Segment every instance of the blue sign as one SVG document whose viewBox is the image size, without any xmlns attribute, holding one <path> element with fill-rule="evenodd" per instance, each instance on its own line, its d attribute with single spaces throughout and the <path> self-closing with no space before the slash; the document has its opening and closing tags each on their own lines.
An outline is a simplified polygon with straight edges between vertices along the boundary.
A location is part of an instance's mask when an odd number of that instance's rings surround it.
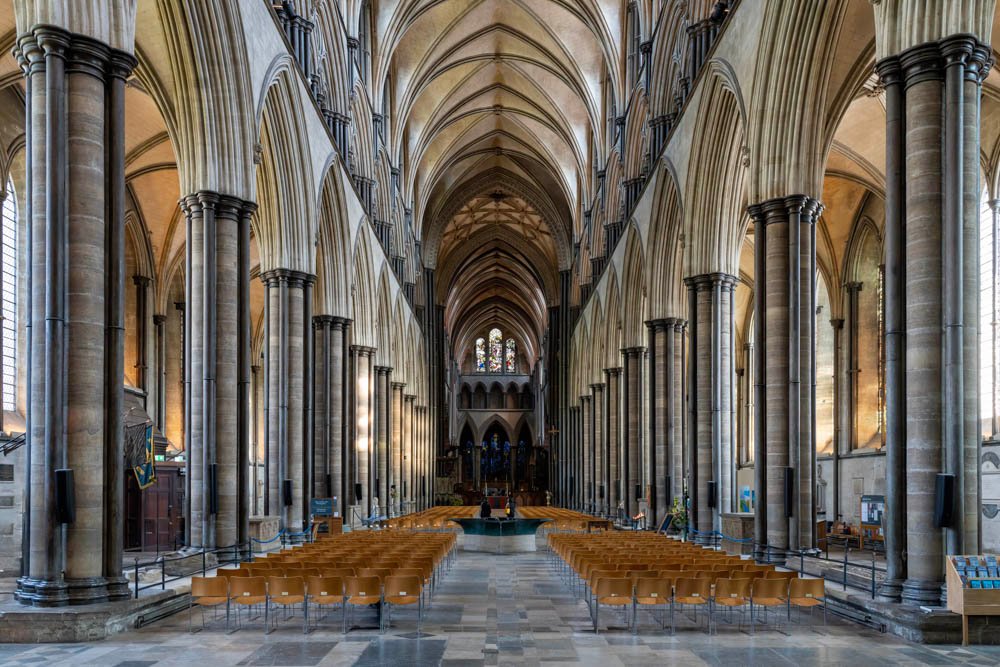
<svg viewBox="0 0 1000 667">
<path fill-rule="evenodd" d="M 311 500 L 311 513 L 315 516 L 333 516 L 334 512 L 334 498 L 315 498 Z"/>
</svg>

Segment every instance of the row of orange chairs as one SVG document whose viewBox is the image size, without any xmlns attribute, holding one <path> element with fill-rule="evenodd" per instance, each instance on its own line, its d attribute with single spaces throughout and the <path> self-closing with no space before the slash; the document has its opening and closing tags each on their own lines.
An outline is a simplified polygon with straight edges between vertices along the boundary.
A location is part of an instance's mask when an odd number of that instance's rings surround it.
<svg viewBox="0 0 1000 667">
<path fill-rule="evenodd" d="M 776 571 L 772 565 L 760 565 L 736 556 L 710 550 L 655 534 L 615 532 L 592 535 L 562 534 L 550 536 L 554 564 L 564 573 L 575 594 L 577 584 L 587 591 L 587 599 L 596 632 L 599 624 L 600 604 L 633 610 L 633 630 L 637 622 L 637 609 L 642 606 L 670 606 L 672 629 L 674 603 L 708 608 L 710 630 L 715 606 L 736 609 L 749 608 L 752 620 L 755 603 L 763 609 L 785 604 L 789 618 L 792 605 L 802 608 L 823 605 L 825 618 L 825 594 L 822 580 L 799 580 L 794 572 Z"/>
<path fill-rule="evenodd" d="M 264 605 L 264 627 L 269 634 L 277 620 L 272 612 L 273 607 L 282 607 L 286 612 L 297 606 L 302 610 L 304 634 L 310 630 L 309 615 L 310 606 L 322 608 L 340 607 L 342 630 L 346 634 L 348 626 L 346 611 L 348 607 L 377 605 L 379 613 L 379 630 L 383 633 L 388 626 L 389 609 L 393 606 L 418 605 L 417 630 L 419 634 L 423 613 L 423 583 L 418 574 L 395 574 L 382 578 L 370 575 L 349 576 L 345 577 L 321 575 L 297 576 L 239 576 L 193 577 L 189 607 L 189 631 L 193 631 L 191 617 L 193 605 L 202 607 L 202 627 L 204 627 L 204 609 L 225 606 L 227 631 L 230 624 L 230 611 L 234 606 L 237 611 L 237 627 L 241 627 L 241 609 Z"/>
</svg>

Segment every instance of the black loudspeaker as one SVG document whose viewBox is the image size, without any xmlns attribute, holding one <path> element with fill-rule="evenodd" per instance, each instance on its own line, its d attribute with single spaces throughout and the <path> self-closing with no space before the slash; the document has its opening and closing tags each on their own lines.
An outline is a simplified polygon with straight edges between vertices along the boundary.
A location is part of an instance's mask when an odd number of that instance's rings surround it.
<svg viewBox="0 0 1000 667">
<path fill-rule="evenodd" d="M 641 499 L 643 495 L 642 493 L 642 489 L 641 484 L 636 484 L 635 487 L 635 499 L 637 500 Z"/>
<path fill-rule="evenodd" d="M 208 466 L 207 474 L 209 514 L 214 515 L 218 513 L 218 464 L 213 463 Z"/>
<path fill-rule="evenodd" d="M 57 469 L 55 472 L 55 486 L 56 520 L 58 523 L 71 524 L 75 522 L 75 489 L 73 469 Z"/>
<path fill-rule="evenodd" d="M 288 479 L 284 479 L 282 485 L 282 496 L 283 506 L 287 507 L 292 505 L 293 501 L 292 480 Z"/>
<path fill-rule="evenodd" d="M 955 510 L 955 475 L 951 474 L 937 474 L 935 488 L 934 525 L 939 528 L 949 528 L 953 527 Z"/>
<path fill-rule="evenodd" d="M 713 480 L 709 480 L 707 483 L 707 500 L 709 508 L 716 508 L 718 503 L 717 502 L 717 482 Z"/>
<path fill-rule="evenodd" d="M 795 515 L 793 509 L 795 504 L 794 493 L 794 480 L 795 470 L 791 467 L 786 467 L 784 479 L 784 493 L 785 517 L 789 518 Z"/>
<path fill-rule="evenodd" d="M 665 496 L 667 499 L 668 507 L 672 502 L 672 477 L 668 475 L 665 478 L 665 487 L 666 491 Z"/>
<path fill-rule="evenodd" d="M 333 493 L 332 476 L 329 472 L 325 475 L 326 497 L 333 497 Z"/>
<path fill-rule="evenodd" d="M 603 485 L 599 485 L 598 490 L 598 496 L 600 500 L 603 500 L 605 496 L 605 490 Z"/>
<path fill-rule="evenodd" d="M 359 483 L 355 483 L 354 487 L 355 501 L 360 502 L 363 497 L 362 485 Z"/>
</svg>

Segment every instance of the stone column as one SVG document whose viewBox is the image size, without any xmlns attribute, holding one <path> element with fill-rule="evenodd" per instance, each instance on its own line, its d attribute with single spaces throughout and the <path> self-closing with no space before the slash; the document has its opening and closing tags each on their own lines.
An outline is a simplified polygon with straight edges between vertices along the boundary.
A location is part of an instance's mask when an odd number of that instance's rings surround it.
<svg viewBox="0 0 1000 667">
<path fill-rule="evenodd" d="M 667 413 L 669 406 L 667 390 L 667 374 L 671 370 L 666 357 L 667 338 L 673 333 L 667 331 L 666 320 L 659 319 L 646 322 L 648 335 L 650 366 L 649 378 L 650 396 L 650 411 L 649 418 L 651 439 L 650 476 L 653 488 L 651 514 L 651 524 L 658 527 L 669 508 L 669 483 L 671 461 L 668 453 L 667 442 L 671 434 L 667 422 Z"/>
<path fill-rule="evenodd" d="M 581 407 L 581 444 L 582 450 L 581 461 L 582 469 L 580 473 L 583 481 L 583 490 L 580 498 L 585 511 L 593 511 L 595 496 L 593 480 L 593 463 L 592 416 L 591 395 L 580 395 Z"/>
<path fill-rule="evenodd" d="M 250 496 L 252 500 L 250 514 L 256 516 L 265 514 L 264 501 L 261 485 L 266 484 L 266 480 L 262 474 L 261 465 L 266 458 L 265 434 L 267 430 L 267 426 L 263 416 L 263 407 L 265 403 L 265 397 L 263 377 L 263 366 L 255 365 L 251 368 L 253 404 L 251 410 L 253 425 L 253 448 L 252 452 L 253 474 L 250 482 L 252 489 Z"/>
<path fill-rule="evenodd" d="M 725 274 L 713 273 L 687 278 L 692 326 L 692 386 L 694 390 L 690 397 L 695 423 L 692 429 L 692 506 L 694 513 L 695 540 L 710 542 L 710 533 L 721 531 L 720 513 L 728 510 L 731 503 L 732 399 L 731 387 L 732 323 L 731 301 L 736 278 Z"/>
<path fill-rule="evenodd" d="M 685 347 L 686 321 L 680 318 L 667 318 L 666 323 L 666 357 L 670 365 L 666 381 L 666 390 L 668 395 L 666 420 L 667 428 L 667 447 L 671 460 L 671 479 L 672 485 L 670 503 L 677 499 L 683 499 L 685 480 L 689 473 L 685 464 L 685 370 L 686 366 Z"/>
<path fill-rule="evenodd" d="M 763 412 L 756 421 L 758 452 L 766 450 L 766 458 L 756 455 L 757 466 L 766 463 L 766 480 L 758 480 L 758 487 L 766 490 L 766 541 L 772 561 L 783 562 L 786 550 L 812 547 L 814 543 L 815 522 L 813 498 L 813 471 L 815 464 L 813 371 L 813 353 L 815 342 L 815 223 L 822 205 L 807 196 L 795 195 L 771 200 L 749 208 L 755 223 L 756 281 L 755 296 L 760 300 L 763 313 L 757 334 L 764 339 L 755 341 L 759 348 L 754 371 L 758 383 L 767 382 L 764 390 L 766 405 L 760 405 L 762 397 L 758 395 L 758 410 Z M 793 507 L 785 507 L 785 484 L 791 485 Z M 758 501 L 765 498 L 758 490 Z"/>
<path fill-rule="evenodd" d="M 379 501 L 380 506 L 388 506 L 389 498 L 388 494 L 389 480 L 391 469 L 389 465 L 389 427 L 388 427 L 391 368 L 384 366 L 374 366 L 376 376 L 374 390 L 375 438 L 374 457 L 374 492 Z"/>
<path fill-rule="evenodd" d="M 404 473 L 405 467 L 402 437 L 403 399 L 403 390 L 406 385 L 400 382 L 391 382 L 392 393 L 390 423 L 392 458 L 391 482 L 396 488 L 396 497 L 394 510 L 397 515 L 402 513 L 402 502 L 405 479 Z"/>
<path fill-rule="evenodd" d="M 298 271 L 276 269 L 263 274 L 269 305 L 268 347 L 269 463 L 269 506 L 266 513 L 282 517 L 282 527 L 292 534 L 303 532 L 309 494 L 306 461 L 310 401 L 305 400 L 307 354 L 311 355 L 307 327 L 311 330 L 311 321 L 307 323 L 308 308 L 306 302 L 314 277 Z M 285 489 L 290 485 L 291 497 L 287 498 Z"/>
<path fill-rule="evenodd" d="M 640 463 L 641 415 L 641 366 L 645 350 L 642 346 L 623 349 L 623 425 L 624 442 L 622 446 L 622 468 L 621 473 L 623 498 L 629 518 L 638 514 L 638 500 L 635 488 L 640 485 L 641 475 Z M 643 496 L 640 489 L 639 497 Z"/>
<path fill-rule="evenodd" d="M 341 512 L 347 520 L 347 508 L 354 503 L 354 495 L 353 491 L 356 448 L 354 441 L 354 393 L 357 373 L 353 366 L 351 320 L 346 318 L 336 318 L 332 329 L 335 337 L 337 333 L 337 324 L 341 323 L 340 372 L 337 376 L 340 381 L 333 384 L 334 406 L 334 417 L 340 416 L 340 430 L 334 430 L 334 450 L 339 452 L 340 468 L 339 484 L 335 472 L 334 491 L 341 500 Z M 333 359 L 338 359 L 335 349 Z M 337 445 L 338 432 L 340 440 Z"/>
<path fill-rule="evenodd" d="M 605 421 L 604 417 L 606 408 L 604 397 L 605 383 L 596 383 L 590 385 L 592 396 L 592 457 L 593 463 L 592 470 L 594 489 L 594 495 L 598 515 L 607 513 L 608 489 L 606 485 L 605 460 L 606 449 L 605 430 Z"/>
<path fill-rule="evenodd" d="M 608 492 L 609 510 L 617 516 L 618 512 L 618 504 L 622 497 L 621 429 L 620 410 L 621 406 L 620 387 L 621 368 L 605 369 L 606 395 L 605 429 L 606 449 L 605 457 L 606 465 L 605 470 Z"/>
<path fill-rule="evenodd" d="M 417 497 L 418 484 L 417 479 L 418 473 L 417 462 L 415 416 L 415 404 L 416 396 L 411 394 L 404 394 L 402 432 L 405 471 L 403 479 L 405 488 L 402 490 L 401 497 L 405 501 L 414 501 Z M 416 505 L 411 505 L 412 509 L 416 510 Z"/>
<path fill-rule="evenodd" d="M 356 463 L 354 476 L 355 484 L 361 484 L 362 492 L 359 504 L 363 513 L 367 516 L 371 511 L 374 476 L 373 465 L 374 452 L 371 434 L 373 417 L 372 402 L 374 388 L 372 381 L 374 348 L 353 345 L 352 350 L 356 372 L 355 411 L 355 457 Z"/>
<path fill-rule="evenodd" d="M 149 391 L 148 372 L 148 361 L 147 342 L 148 332 L 147 323 L 149 318 L 148 305 L 149 288 L 152 280 L 146 276 L 134 275 L 132 280 L 136 290 L 136 298 L 135 302 L 137 327 L 136 334 L 136 358 L 134 363 L 136 387 L 145 392 Z"/>
<path fill-rule="evenodd" d="M 166 383 L 167 379 L 166 364 L 166 333 L 165 329 L 167 316 L 162 314 L 153 314 L 153 322 L 155 330 L 156 388 L 156 394 L 154 398 L 155 412 L 155 426 L 163 434 L 166 429 Z"/>
<path fill-rule="evenodd" d="M 332 378 L 332 345 L 331 340 L 333 317 L 328 315 L 315 315 L 313 319 L 314 352 L 313 363 L 314 372 L 313 395 L 313 493 L 314 497 L 325 498 L 333 495 L 331 470 L 333 453 L 331 449 L 332 433 L 332 402 L 331 398 Z"/>
<path fill-rule="evenodd" d="M 43 607 L 127 599 L 127 585 L 122 575 L 122 497 L 123 481 L 122 404 L 124 369 L 124 81 L 135 65 L 135 58 L 96 41 L 49 26 L 38 26 L 19 37 L 15 54 L 26 75 L 28 255 L 26 322 L 28 368 L 26 484 L 30 496 L 24 521 L 28 535 L 24 570 L 14 597 L 23 602 Z M 54 496 L 58 470 L 71 471 L 75 484 L 75 518 L 61 515 Z"/>
<path fill-rule="evenodd" d="M 887 87 L 886 341 L 888 383 L 905 389 L 887 395 L 887 487 L 892 490 L 906 489 L 905 506 L 886 504 L 889 525 L 905 523 L 905 534 L 887 535 L 887 565 L 891 570 L 884 594 L 893 598 L 905 565 L 902 600 L 915 604 L 936 604 L 940 601 L 944 554 L 979 551 L 978 414 L 978 300 L 979 103 L 981 83 L 991 64 L 990 49 L 967 34 L 915 46 L 881 61 L 877 68 Z M 938 473 L 955 476 L 955 520 L 941 527 L 934 524 L 935 484 Z M 906 442 L 905 452 L 895 451 L 888 439 L 889 431 Z"/>
</svg>

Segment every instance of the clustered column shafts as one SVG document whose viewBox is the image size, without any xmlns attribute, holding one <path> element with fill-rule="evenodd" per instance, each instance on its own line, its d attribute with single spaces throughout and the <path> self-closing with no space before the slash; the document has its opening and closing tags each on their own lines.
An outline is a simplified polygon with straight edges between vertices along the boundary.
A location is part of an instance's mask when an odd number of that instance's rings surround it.
<svg viewBox="0 0 1000 667">
<path fill-rule="evenodd" d="M 404 464 L 404 487 L 401 491 L 401 500 L 405 503 L 414 501 L 417 497 L 418 484 L 417 479 L 419 472 L 418 440 L 416 431 L 415 412 L 415 406 L 416 396 L 411 394 L 404 394 L 403 415 L 403 436 L 405 457 Z"/>
<path fill-rule="evenodd" d="M 320 498 L 333 497 L 334 493 L 332 487 L 332 461 L 334 453 L 332 448 L 333 412 L 332 390 L 333 380 L 333 352 L 332 331 L 334 317 L 327 315 L 315 315 L 312 322 L 314 343 L 313 360 L 313 425 L 313 496 Z"/>
<path fill-rule="evenodd" d="M 313 387 L 305 366 L 313 367 L 310 341 L 312 325 L 310 312 L 312 275 L 292 270 L 276 269 L 262 274 L 268 306 L 267 355 L 268 395 L 268 501 L 267 514 L 281 517 L 281 527 L 291 534 L 301 533 L 305 528 L 311 491 L 308 462 L 311 450 L 311 390 L 306 397 L 305 387 Z M 290 485 L 290 498 L 287 490 Z"/>
<path fill-rule="evenodd" d="M 388 500 L 395 515 L 402 515 L 402 498 L 404 483 L 404 472 L 402 432 L 403 392 L 406 384 L 399 382 L 392 382 L 390 386 L 392 391 L 391 398 L 390 431 L 391 443 L 391 471 L 390 484 L 395 486 L 395 497 L 390 496 Z"/>
<path fill-rule="evenodd" d="M 375 366 L 374 410 L 375 416 L 375 425 L 374 472 L 375 482 L 373 486 L 381 507 L 388 507 L 391 469 L 389 458 L 389 419 L 391 390 L 390 389 L 392 368 L 384 366 Z"/>
<path fill-rule="evenodd" d="M 621 474 L 625 507 L 629 517 L 638 515 L 638 501 L 643 495 L 641 488 L 640 448 L 641 428 L 641 365 L 645 351 L 644 347 L 631 347 L 623 350 L 623 374 L 624 394 L 623 399 L 624 441 L 622 447 L 622 469 Z"/>
<path fill-rule="evenodd" d="M 608 501 L 609 511 L 617 516 L 619 503 L 623 499 L 622 492 L 621 431 L 620 410 L 621 406 L 620 385 L 621 368 L 610 368 L 604 370 L 606 387 L 605 398 L 606 409 L 605 414 L 605 483 L 608 490 Z"/>
<path fill-rule="evenodd" d="M 592 414 L 591 395 L 580 395 L 581 407 L 581 431 L 580 438 L 582 451 L 581 456 L 581 471 L 582 487 L 581 500 L 584 511 L 593 511 L 595 496 L 593 482 L 593 465 Z"/>
<path fill-rule="evenodd" d="M 755 254 L 758 337 L 754 373 L 758 384 L 755 426 L 758 436 L 755 468 L 766 467 L 766 471 L 757 470 L 758 505 L 757 518 L 766 523 L 767 531 L 758 542 L 760 550 L 766 544 L 769 554 L 757 554 L 779 563 L 784 562 L 788 550 L 813 547 L 815 538 L 815 517 L 813 482 L 815 463 L 813 352 L 815 344 L 815 224 L 822 207 L 815 199 L 800 194 L 766 201 L 749 209 L 755 225 Z M 786 484 L 791 486 L 792 506 L 785 507 Z"/>
<path fill-rule="evenodd" d="M 592 396 L 592 431 L 591 446 L 593 464 L 592 469 L 594 488 L 594 496 L 598 514 L 608 514 L 608 490 L 606 478 L 606 456 L 605 421 L 606 407 L 604 397 L 605 383 L 596 383 L 590 385 Z"/>
<path fill-rule="evenodd" d="M 877 70 L 886 90 L 887 128 L 885 334 L 886 356 L 886 422 L 887 466 L 886 545 L 887 576 L 880 595 L 918 605 L 940 603 L 944 553 L 979 552 L 979 485 L 975 481 L 979 467 L 978 359 L 979 125 L 981 85 L 992 63 L 991 50 L 970 35 L 959 35 L 921 44 L 879 61 Z M 939 528 L 934 522 L 936 476 L 943 473 L 955 476 L 955 520 Z"/>
<path fill-rule="evenodd" d="M 650 384 L 651 390 L 650 429 L 653 437 L 650 476 L 653 487 L 653 507 L 654 525 L 659 526 L 669 512 L 674 499 L 682 497 L 685 472 L 684 468 L 683 415 L 685 396 L 683 376 L 684 319 L 670 317 L 647 322 L 650 345 Z"/>
<path fill-rule="evenodd" d="M 721 512 L 731 511 L 732 417 L 732 375 L 730 367 L 733 341 L 732 298 L 737 278 L 720 272 L 686 278 L 685 282 L 689 290 L 689 313 L 692 324 L 692 350 L 690 408 L 694 421 L 690 431 L 692 446 L 691 490 L 695 541 L 711 543 L 711 534 L 721 532 Z"/>
<path fill-rule="evenodd" d="M 361 493 L 359 498 L 352 489 L 352 499 L 359 505 L 363 514 L 367 517 L 372 511 L 373 492 L 377 492 L 374 483 L 375 472 L 373 428 L 373 376 L 374 372 L 373 357 L 375 349 L 370 347 L 355 345 L 351 349 L 355 371 L 354 396 L 355 415 L 354 424 L 354 455 L 355 463 L 353 477 L 355 486 L 361 485 Z"/>
<path fill-rule="evenodd" d="M 26 75 L 26 138 L 28 201 L 28 324 L 27 486 L 29 499 L 25 522 L 28 536 L 22 575 L 15 595 L 18 600 L 39 606 L 93 603 L 128 598 L 127 583 L 122 575 L 123 416 L 124 340 L 124 205 L 124 82 L 136 64 L 134 57 L 88 38 L 46 26 L 19 37 L 15 54 Z M 76 521 L 61 523 L 55 500 L 56 470 L 74 471 Z"/>
</svg>

